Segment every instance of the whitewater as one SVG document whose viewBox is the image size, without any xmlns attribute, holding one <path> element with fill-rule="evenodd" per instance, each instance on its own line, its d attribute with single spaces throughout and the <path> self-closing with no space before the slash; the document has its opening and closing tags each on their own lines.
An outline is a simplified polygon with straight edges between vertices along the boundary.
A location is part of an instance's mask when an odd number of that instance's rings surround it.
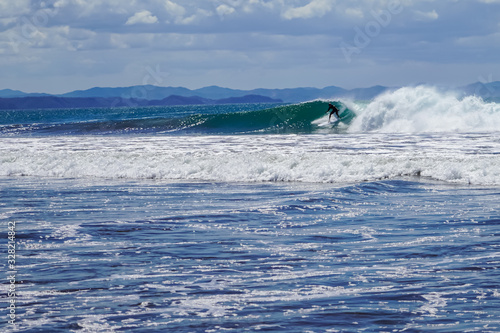
<svg viewBox="0 0 500 333">
<path fill-rule="evenodd" d="M 413 88 L 405 88 L 380 96 L 364 108 L 360 108 L 360 115 L 355 123 L 349 130 L 354 133 L 359 132 L 413 133 L 479 132 L 497 132 L 500 125 L 500 106 L 496 103 L 483 101 L 480 97 L 468 96 L 458 98 L 456 93 L 450 92 L 440 92 L 436 89 L 421 86 Z"/>
<path fill-rule="evenodd" d="M 0 176 L 28 176 L 66 178 L 142 179 L 183 180 L 235 182 L 275 182 L 346 183 L 392 179 L 420 177 L 452 183 L 483 185 L 500 185 L 500 136 L 497 132 L 487 134 L 407 135 L 389 134 L 351 135 L 347 137 L 336 135 L 310 135 L 305 137 L 296 135 L 236 136 L 170 137 L 91 137 L 83 139 L 79 137 L 2 139 Z"/>
<path fill-rule="evenodd" d="M 5 255 L 0 266 L 5 275 L 1 286 L 0 331 L 5 332 L 373 332 L 500 332 L 499 247 L 500 223 L 500 103 L 430 87 L 419 86 L 395 89 L 366 102 L 344 99 L 318 100 L 295 104 L 245 104 L 156 107 L 0 111 L 0 232 Z M 328 102 L 340 109 L 340 120 L 328 124 Z"/>
</svg>

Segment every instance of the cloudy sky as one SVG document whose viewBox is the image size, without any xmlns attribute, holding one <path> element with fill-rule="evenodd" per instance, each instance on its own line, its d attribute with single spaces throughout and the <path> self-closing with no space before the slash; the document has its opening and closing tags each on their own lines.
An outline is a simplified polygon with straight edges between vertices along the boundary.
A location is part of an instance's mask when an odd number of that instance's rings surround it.
<svg viewBox="0 0 500 333">
<path fill-rule="evenodd" d="M 163 86 L 184 86 L 192 89 L 213 85 L 239 89 L 338 86 L 346 88 L 365 87 L 376 85 L 398 86 L 421 83 L 459 85 L 480 81 L 500 81 L 500 0 L 196 0 L 0 0 L 0 89 L 10 88 L 30 92 L 60 93 L 97 86 L 115 87 L 148 84 Z"/>
</svg>

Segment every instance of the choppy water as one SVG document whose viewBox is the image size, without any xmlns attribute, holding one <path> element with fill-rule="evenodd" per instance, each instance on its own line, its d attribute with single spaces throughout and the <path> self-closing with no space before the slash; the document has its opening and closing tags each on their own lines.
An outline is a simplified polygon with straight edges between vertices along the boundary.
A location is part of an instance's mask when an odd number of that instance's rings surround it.
<svg viewBox="0 0 500 333">
<path fill-rule="evenodd" d="M 496 188 L 454 186 L 407 180 L 392 180 L 348 185 L 219 183 L 136 181 L 42 180 L 29 178 L 2 178 L 2 221 L 16 221 L 18 237 L 18 322 L 21 332 L 107 331 L 167 332 L 264 331 L 299 332 L 360 332 L 417 332 L 426 331 L 449 332 L 498 332 L 500 328 L 499 252 L 500 218 L 498 207 L 500 191 Z"/>
</svg>

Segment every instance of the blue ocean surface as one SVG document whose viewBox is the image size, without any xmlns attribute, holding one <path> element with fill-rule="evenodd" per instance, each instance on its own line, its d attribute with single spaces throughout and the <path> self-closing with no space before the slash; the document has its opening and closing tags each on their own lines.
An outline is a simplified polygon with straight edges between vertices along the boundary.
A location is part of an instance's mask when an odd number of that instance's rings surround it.
<svg viewBox="0 0 500 333">
<path fill-rule="evenodd" d="M 235 105 L 137 108 L 0 111 L 0 231 L 3 247 L 0 332 L 500 332 L 500 105 L 471 96 L 460 98 L 424 86 L 392 91 L 371 101 L 335 101 L 342 119 L 329 125 L 326 100 L 289 105 Z"/>
</svg>

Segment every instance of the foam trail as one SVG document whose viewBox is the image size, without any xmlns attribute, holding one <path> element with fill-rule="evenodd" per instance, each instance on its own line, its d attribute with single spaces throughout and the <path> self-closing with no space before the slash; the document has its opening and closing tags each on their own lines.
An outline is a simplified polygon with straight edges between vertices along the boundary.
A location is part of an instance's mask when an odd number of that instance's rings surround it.
<svg viewBox="0 0 500 333">
<path fill-rule="evenodd" d="M 226 182 L 276 182 L 345 183 L 416 176 L 453 183 L 485 185 L 500 185 L 500 133 L 482 134 L 418 135 L 372 134 L 330 135 L 264 135 L 242 136 L 89 137 L 21 138 L 2 139 L 0 150 L 0 176 L 24 176 L 70 178 L 109 178 L 221 181 Z"/>
<path fill-rule="evenodd" d="M 416 133 L 445 132 L 478 132 L 497 131 L 500 127 L 500 105 L 496 103 L 486 103 L 480 97 L 470 96 L 460 99 L 453 93 L 443 93 L 432 87 L 420 86 L 418 87 L 406 87 L 379 96 L 365 107 L 356 111 L 358 116 L 349 128 L 349 132 Z"/>
</svg>

